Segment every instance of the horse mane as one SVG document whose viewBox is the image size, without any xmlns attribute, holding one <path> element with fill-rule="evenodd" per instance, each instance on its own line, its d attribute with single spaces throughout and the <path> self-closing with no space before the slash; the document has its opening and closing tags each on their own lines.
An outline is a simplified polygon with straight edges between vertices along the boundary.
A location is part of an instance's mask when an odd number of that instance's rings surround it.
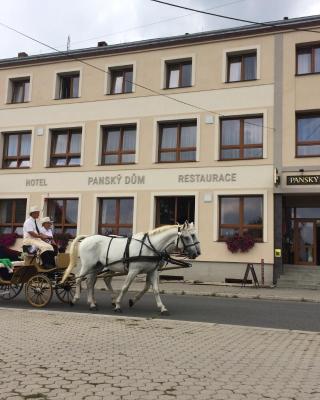
<svg viewBox="0 0 320 400">
<path fill-rule="evenodd" d="M 147 233 L 151 236 L 165 231 L 166 231 L 175 227 L 176 227 L 177 229 L 178 225 L 165 225 L 160 227 L 159 227 L 152 230 Z"/>
</svg>

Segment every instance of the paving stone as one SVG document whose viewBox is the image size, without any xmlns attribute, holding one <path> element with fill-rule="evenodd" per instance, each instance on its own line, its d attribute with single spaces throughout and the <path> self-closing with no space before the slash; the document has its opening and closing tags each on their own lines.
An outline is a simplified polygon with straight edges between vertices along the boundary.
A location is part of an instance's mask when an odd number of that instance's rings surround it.
<svg viewBox="0 0 320 400">
<path fill-rule="evenodd" d="M 52 400 L 96 400 L 100 399 L 121 400 L 263 400 L 267 398 L 277 400 L 318 400 L 320 396 L 320 335 L 315 332 L 303 332 L 165 320 L 110 317 L 105 316 L 1 309 L 0 332 L 12 332 L 2 342 L 0 366 L 0 400 L 19 400 L 29 396 Z"/>
</svg>

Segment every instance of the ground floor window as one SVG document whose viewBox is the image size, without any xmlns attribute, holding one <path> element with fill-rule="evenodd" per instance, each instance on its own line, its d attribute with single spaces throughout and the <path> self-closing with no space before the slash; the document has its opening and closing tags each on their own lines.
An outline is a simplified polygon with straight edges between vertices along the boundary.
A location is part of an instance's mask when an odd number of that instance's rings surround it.
<svg viewBox="0 0 320 400">
<path fill-rule="evenodd" d="M 179 223 L 181 224 L 185 222 L 186 220 L 190 222 L 194 222 L 195 210 L 195 196 L 162 196 L 160 197 L 156 197 L 156 227 L 163 225 Z"/>
<path fill-rule="evenodd" d="M 262 241 L 263 237 L 263 196 L 221 196 L 219 199 L 219 240 L 223 241 L 236 234 L 242 235 L 245 234 L 249 234 L 257 241 Z"/>
<path fill-rule="evenodd" d="M 22 229 L 26 216 L 26 199 L 0 199 L 0 234 L 17 233 L 18 235 L 22 235 Z"/>
<path fill-rule="evenodd" d="M 50 218 L 54 223 L 54 228 L 55 233 L 67 233 L 71 235 L 71 237 L 75 237 L 77 233 L 78 206 L 78 199 L 71 198 L 65 199 L 47 199 L 47 213 Z"/>
<path fill-rule="evenodd" d="M 99 234 L 106 235 L 111 234 L 128 236 L 132 235 L 133 225 L 133 214 L 134 200 L 131 196 L 127 198 L 99 198 L 99 215 L 98 230 Z"/>
</svg>

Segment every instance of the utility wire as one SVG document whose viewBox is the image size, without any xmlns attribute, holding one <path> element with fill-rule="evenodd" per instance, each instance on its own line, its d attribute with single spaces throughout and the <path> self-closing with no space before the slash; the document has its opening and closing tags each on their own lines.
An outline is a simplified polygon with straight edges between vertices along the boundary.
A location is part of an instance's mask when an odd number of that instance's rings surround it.
<svg viewBox="0 0 320 400">
<path fill-rule="evenodd" d="M 188 16 L 193 15 L 193 12 L 176 17 L 161 20 L 150 23 L 143 25 L 133 27 L 123 30 L 117 32 L 109 33 L 102 35 L 94 37 L 79 41 L 71 42 L 72 45 L 102 38 L 104 38 L 117 35 L 123 33 L 133 30 L 140 29 L 150 26 L 179 19 L 184 18 Z M 246 1 L 248 0 L 237 0 L 227 3 L 221 4 L 221 5 L 205 9 L 205 11 L 215 9 L 222 8 L 231 5 Z"/>
<path fill-rule="evenodd" d="M 50 49 L 60 54 L 67 56 L 67 58 L 77 61 L 85 65 L 95 69 L 111 76 L 111 72 L 107 71 L 85 61 L 79 57 L 74 56 L 67 51 L 60 50 L 50 45 L 18 30 L 0 21 L 0 26 L 4 27 L 29 39 Z M 209 110 L 205 108 L 176 98 L 157 91 L 146 86 L 125 78 L 124 79 L 125 81 L 132 84 L 144 89 L 156 95 L 161 96 L 167 98 L 176 102 L 208 113 L 213 115 L 217 115 L 221 117 L 225 117 L 225 115 L 215 111 Z M 275 128 L 264 125 L 246 122 L 247 125 L 252 125 L 257 126 L 275 131 Z"/>
<path fill-rule="evenodd" d="M 226 19 L 240 22 L 244 22 L 246 23 L 259 25 L 267 27 L 283 27 L 283 24 L 277 24 L 265 22 L 260 22 L 244 19 L 213 13 L 203 10 L 195 9 L 175 4 L 167 2 L 160 0 L 150 0 L 150 1 L 161 4 L 169 6 L 194 12 Z M 289 30 L 302 31 L 318 33 L 320 33 L 320 31 L 310 29 L 296 28 L 292 28 L 288 27 Z"/>
</svg>

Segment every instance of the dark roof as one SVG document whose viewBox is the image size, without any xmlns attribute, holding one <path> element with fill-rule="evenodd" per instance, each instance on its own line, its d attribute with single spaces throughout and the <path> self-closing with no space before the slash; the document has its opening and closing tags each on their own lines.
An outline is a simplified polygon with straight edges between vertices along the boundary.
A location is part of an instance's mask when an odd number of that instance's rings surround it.
<svg viewBox="0 0 320 400">
<path fill-rule="evenodd" d="M 120 44 L 116 44 L 99 47 L 94 47 L 65 51 L 48 53 L 37 55 L 9 58 L 0 60 L 0 68 L 14 66 L 38 63 L 44 63 L 71 59 L 93 57 L 119 53 L 124 53 L 148 49 L 191 44 L 212 41 L 217 41 L 222 39 L 263 34 L 280 32 L 292 29 L 312 29 L 312 26 L 320 26 L 320 15 L 313 15 L 315 16 L 302 17 L 290 19 L 286 19 L 258 24 L 254 24 L 205 32 L 150 39 Z"/>
</svg>

